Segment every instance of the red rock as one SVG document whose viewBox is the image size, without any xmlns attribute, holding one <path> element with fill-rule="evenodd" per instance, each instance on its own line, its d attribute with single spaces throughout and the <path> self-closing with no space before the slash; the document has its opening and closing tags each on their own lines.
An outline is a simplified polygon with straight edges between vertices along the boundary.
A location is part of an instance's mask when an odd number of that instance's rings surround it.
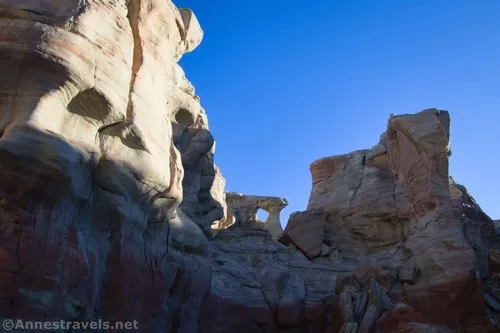
<svg viewBox="0 0 500 333">
<path fill-rule="evenodd" d="M 300 305 L 294 304 L 279 304 L 276 310 L 276 318 L 277 322 L 280 326 L 287 327 L 293 327 L 298 325 L 300 320 L 301 320 L 300 315 Z"/>
<path fill-rule="evenodd" d="M 482 296 L 482 281 L 474 274 L 473 276 L 451 280 L 420 290 L 412 289 L 405 293 L 405 302 L 422 314 L 427 322 L 445 326 L 451 329 L 460 329 L 469 333 L 491 332 L 495 331 L 491 324 L 484 314 L 484 302 Z"/>
<path fill-rule="evenodd" d="M 413 308 L 404 304 L 398 304 L 394 309 L 387 312 L 378 320 L 376 327 L 376 332 L 388 332 L 392 331 L 396 332 L 399 326 L 409 323 L 416 322 L 422 323 L 426 323 L 425 318 Z"/>
<path fill-rule="evenodd" d="M 248 317 L 254 322 L 258 324 L 269 324 L 273 322 L 274 318 L 270 311 L 269 307 L 265 307 L 255 308 L 251 307 L 247 309 Z"/>
<path fill-rule="evenodd" d="M 333 157 L 329 157 L 318 160 L 311 164 L 310 170 L 312 177 L 312 183 L 315 184 L 327 179 L 337 172 L 343 169 L 346 165 L 348 161 L 348 158 L 344 156 L 335 156 Z"/>
<path fill-rule="evenodd" d="M 490 274 L 500 274 L 500 250 L 490 250 L 488 256 L 488 266 Z"/>
<path fill-rule="evenodd" d="M 343 324 L 336 289 L 350 285 L 349 298 L 372 278 L 389 290 L 394 281 L 393 271 L 409 260 L 417 262 L 423 273 L 420 278 L 402 271 L 399 282 L 416 282 L 409 288 L 400 284 L 394 288 L 412 308 L 391 308 L 377 289 L 361 329 L 367 333 L 378 318 L 379 330 L 418 332 L 445 331 L 436 324 L 465 332 L 494 332 L 484 313 L 481 281 L 468 273 L 476 269 L 487 279 L 486 252 L 496 247 L 491 221 L 457 183 L 450 186 L 448 175 L 449 113 L 432 109 L 415 114 L 391 117 L 385 134 L 374 148 L 321 159 L 310 165 L 313 187 L 307 211 L 294 215 L 281 239 L 290 249 L 274 239 L 282 231 L 278 214 L 288 203 L 284 198 L 234 195 L 233 199 L 244 203 L 230 206 L 238 223 L 249 228 L 223 230 L 212 240 L 211 225 L 217 221 L 227 228 L 224 181 L 214 162 L 214 139 L 209 130 L 207 117 L 177 61 L 201 42 L 202 32 L 193 13 L 163 0 L 119 1 L 33 1 L 3 0 L 0 11 L 0 68 L 2 72 L 0 127 L 0 317 L 30 320 L 72 320 L 139 321 L 140 332 L 263 333 L 338 332 Z M 500 256 L 495 249 L 489 256 L 489 271 L 500 274 Z M 257 208 L 269 210 L 267 229 L 256 222 Z M 363 263 L 366 258 L 375 259 L 376 265 Z M 385 308 L 391 310 L 377 318 Z"/>
<path fill-rule="evenodd" d="M 323 332 L 325 328 L 325 310 L 323 305 L 321 304 L 315 304 L 313 305 L 307 305 L 305 309 L 305 316 L 308 323 L 310 323 L 310 326 L 313 332 Z"/>
</svg>

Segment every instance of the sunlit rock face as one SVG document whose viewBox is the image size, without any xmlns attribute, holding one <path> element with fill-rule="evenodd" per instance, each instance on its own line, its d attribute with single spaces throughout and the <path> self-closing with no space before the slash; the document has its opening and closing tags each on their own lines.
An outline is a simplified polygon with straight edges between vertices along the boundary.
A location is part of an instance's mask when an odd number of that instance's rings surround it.
<svg viewBox="0 0 500 333">
<path fill-rule="evenodd" d="M 394 299 L 412 306 L 431 322 L 443 324 L 450 328 L 481 332 L 490 330 L 484 312 L 480 279 L 488 276 L 487 258 L 489 249 L 494 248 L 496 235 L 493 222 L 475 203 L 463 186 L 450 182 L 448 171 L 450 117 L 447 111 L 429 109 L 415 114 L 393 116 L 389 119 L 387 129 L 382 135 L 379 143 L 370 149 L 356 151 L 349 154 L 324 158 L 312 163 L 310 167 L 313 185 L 308 207 L 305 212 L 293 214 L 280 240 L 286 244 L 293 244 L 314 261 L 345 272 L 337 281 L 359 280 L 359 271 L 370 273 Z"/>
<path fill-rule="evenodd" d="M 198 311 L 211 280 L 211 256 L 205 234 L 209 234 L 211 222 L 224 218 L 224 181 L 213 161 L 214 140 L 210 133 L 206 115 L 177 61 L 183 54 L 192 50 L 200 43 L 203 33 L 192 11 L 177 8 L 168 0 L 57 0 L 28 1 L 4 0 L 0 2 L 0 67 L 3 75 L 0 81 L 0 263 L 0 315 L 7 318 L 83 320 L 97 318 L 108 320 L 140 320 L 142 332 L 196 332 Z"/>
<path fill-rule="evenodd" d="M 217 232 L 228 228 L 232 226 L 241 227 L 248 229 L 261 229 L 269 231 L 273 238 L 276 238 L 282 234 L 283 230 L 281 225 L 280 216 L 281 211 L 288 205 L 288 201 L 284 198 L 267 196 L 245 195 L 240 193 L 226 192 L 225 196 L 227 207 L 227 213 L 225 218 L 212 225 L 212 229 Z M 257 215 L 259 209 L 269 213 L 265 221 L 261 221 Z"/>
</svg>

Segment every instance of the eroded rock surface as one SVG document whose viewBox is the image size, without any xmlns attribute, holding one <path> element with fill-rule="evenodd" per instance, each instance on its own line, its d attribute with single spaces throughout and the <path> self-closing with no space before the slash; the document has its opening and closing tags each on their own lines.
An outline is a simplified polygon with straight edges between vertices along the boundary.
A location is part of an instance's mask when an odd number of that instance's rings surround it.
<svg viewBox="0 0 500 333">
<path fill-rule="evenodd" d="M 286 245 L 293 245 L 308 257 L 313 258 L 322 254 L 322 251 L 327 252 L 330 250 L 324 243 L 324 238 L 326 223 L 325 213 L 320 209 L 303 212 L 297 212 L 291 215 L 285 230 L 286 232 L 279 237 L 279 241 Z"/>
<path fill-rule="evenodd" d="M 357 151 L 344 155 L 323 158 L 311 164 L 313 186 L 307 211 L 293 215 L 281 239 L 292 239 L 301 248 L 312 249 L 315 257 L 311 260 L 346 271 L 337 281 L 358 281 L 360 269 L 380 283 L 392 298 L 401 300 L 413 307 L 431 322 L 444 325 L 451 329 L 487 331 L 491 329 L 484 314 L 481 277 L 488 276 L 487 257 L 497 238 L 493 222 L 483 213 L 463 186 L 449 181 L 448 168 L 450 119 L 448 112 L 431 109 L 412 115 L 391 116 L 379 143 L 370 149 Z M 319 253 L 319 234 L 323 234 L 322 245 L 331 249 L 327 257 Z M 296 218 L 310 215 L 316 218 Z M 297 237 L 295 230 L 302 230 Z M 307 232 L 308 226 L 315 230 Z"/>
<path fill-rule="evenodd" d="M 209 131 L 207 116 L 178 62 L 183 53 L 193 50 L 201 42 L 202 32 L 194 14 L 188 10 L 179 10 L 169 1 L 160 0 L 110 1 L 86 0 L 28 2 L 0 1 L 0 66 L 5 75 L 0 85 L 0 224 L 2 236 L 0 243 L 0 318 L 20 318 L 26 320 L 75 320 L 138 321 L 142 332 L 233 332 L 243 327 L 255 332 L 322 331 L 339 329 L 335 269 L 309 262 L 299 251 L 279 243 L 274 239 L 281 231 L 279 212 L 288 204 L 283 198 L 228 195 L 224 192 L 224 179 L 213 161 L 214 139 Z M 223 230 L 214 238 L 210 227 L 214 222 L 230 220 L 233 214 L 237 217 L 235 229 Z M 263 223 L 254 216 L 259 208 L 269 211 L 269 219 Z M 230 205 L 230 218 L 226 219 L 226 200 Z"/>
<path fill-rule="evenodd" d="M 500 240 L 493 220 L 485 213 L 463 185 L 457 184 L 450 176 L 450 189 L 451 199 L 454 215 L 459 222 L 459 226 L 467 242 L 474 251 L 476 256 L 476 264 L 478 271 L 483 278 L 487 277 L 491 274 L 488 268 L 488 255 L 491 250 L 500 249 Z"/>
<path fill-rule="evenodd" d="M 267 230 L 276 238 L 281 235 L 283 231 L 280 220 L 280 212 L 289 204 L 285 198 L 248 195 L 240 194 L 242 193 L 227 192 L 225 195 L 227 206 L 227 217 L 212 226 L 213 229 L 220 230 L 235 226 L 246 228 L 263 228 Z M 261 221 L 257 215 L 259 209 L 266 211 L 269 215 L 265 221 Z"/>
<path fill-rule="evenodd" d="M 139 321 L 141 332 L 309 332 L 489 332 L 500 325 L 500 259 L 493 223 L 462 186 L 448 179 L 449 113 L 432 109 L 413 115 L 391 116 L 386 133 L 374 148 L 319 160 L 311 165 L 313 188 L 307 211 L 293 215 L 284 233 L 280 224 L 280 211 L 289 203 L 283 198 L 245 195 L 224 192 L 225 181 L 214 161 L 214 139 L 209 130 L 207 115 L 178 62 L 182 55 L 197 48 L 204 34 L 192 10 L 176 8 L 169 0 L 60 0 L 23 1 L 0 0 L 0 65 L 3 75 L 0 85 L 0 317 L 28 320 L 63 321 Z M 257 220 L 258 208 L 270 213 L 266 221 Z"/>
<path fill-rule="evenodd" d="M 324 332 L 328 329 L 333 332 L 337 331 L 342 323 L 338 319 L 338 298 L 335 293 L 336 272 L 333 268 L 311 262 L 297 250 L 278 243 L 268 229 L 260 228 L 246 228 L 242 226 L 234 226 L 220 232 L 210 243 L 213 257 L 212 284 L 210 295 L 206 300 L 202 315 L 202 332 L 233 332 L 243 328 L 249 332 Z"/>
<path fill-rule="evenodd" d="M 193 50 L 201 42 L 202 32 L 194 14 L 188 10 L 179 10 L 168 0 L 98 0 L 32 1 L 2 0 L 0 4 L 0 67 L 3 73 L 0 88 L 0 225 L 2 237 L 0 244 L 0 317 L 7 318 L 58 320 L 139 320 L 142 332 L 197 332 L 199 311 L 211 283 L 211 255 L 206 235 L 213 221 L 224 218 L 224 181 L 213 161 L 214 140 L 210 133 L 206 115 L 192 86 L 177 63 L 183 53 Z"/>
</svg>

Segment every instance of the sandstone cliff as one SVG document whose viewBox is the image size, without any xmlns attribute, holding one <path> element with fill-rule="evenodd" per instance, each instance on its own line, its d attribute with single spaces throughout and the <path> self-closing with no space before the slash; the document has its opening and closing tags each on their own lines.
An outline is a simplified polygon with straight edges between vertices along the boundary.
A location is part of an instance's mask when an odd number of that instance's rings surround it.
<svg viewBox="0 0 500 333">
<path fill-rule="evenodd" d="M 278 238 L 288 249 L 279 246 L 273 239 L 276 235 L 263 224 L 256 229 L 256 210 L 263 207 L 259 203 L 268 198 L 230 194 L 228 198 L 229 216 L 235 215 L 240 222 L 223 224 L 223 229 L 211 243 L 215 258 L 212 285 L 212 304 L 223 311 L 210 313 L 210 327 L 216 327 L 215 332 L 255 326 L 265 332 L 414 332 L 493 332 L 498 324 L 498 278 L 494 271 L 499 260 L 492 250 L 497 247 L 497 236 L 493 222 L 481 209 L 463 186 L 454 182 L 448 175 L 449 139 L 449 116 L 447 112 L 431 109 L 416 114 L 391 117 L 379 143 L 370 149 L 322 159 L 311 164 L 313 184 L 308 210 L 292 214 L 285 230 Z"/>
<path fill-rule="evenodd" d="M 214 139 L 209 130 L 207 116 L 177 61 L 198 46 L 204 33 L 191 10 L 177 8 L 168 0 L 59 0 L 24 1 L 0 0 L 0 67 L 4 76 L 0 83 L 0 319 L 139 321 L 140 332 L 218 333 L 239 331 L 252 332 L 448 332 L 452 331 L 488 332 L 493 329 L 487 318 L 498 327 L 500 255 L 495 251 L 497 240 L 493 222 L 483 213 L 464 187 L 448 180 L 449 114 L 435 110 L 390 118 L 387 131 L 374 148 L 320 160 L 312 164 L 313 188 L 308 210 L 293 215 L 283 233 L 278 214 L 289 203 L 283 198 L 243 195 L 224 191 L 225 181 L 214 161 Z M 263 222 L 256 217 L 257 208 L 269 211 L 269 218 Z"/>
<path fill-rule="evenodd" d="M 224 181 L 213 161 L 214 140 L 209 130 L 206 114 L 177 61 L 200 43 L 203 33 L 191 10 L 177 9 L 169 0 L 98 0 L 30 1 L 0 0 L 0 65 L 3 75 L 0 84 L 0 214 L 2 240 L 0 244 L 0 317 L 7 318 L 58 320 L 140 320 L 142 332 L 197 332 L 200 307 L 210 287 L 212 259 L 207 238 L 212 222 L 224 218 Z"/>
<path fill-rule="evenodd" d="M 449 138 L 450 119 L 447 112 L 431 109 L 412 115 L 403 115 L 391 117 L 379 143 L 370 149 L 322 159 L 311 164 L 313 186 L 307 211 L 292 215 L 281 241 L 295 246 L 313 261 L 345 271 L 338 281 L 337 290 L 341 290 L 344 281 L 360 280 L 359 272 L 372 271 L 371 277 L 375 278 L 391 296 L 412 306 L 430 321 L 445 325 L 452 329 L 483 332 L 490 329 L 484 313 L 481 278 L 488 278 L 488 251 L 496 246 L 497 235 L 492 220 L 483 213 L 464 187 L 451 181 L 448 174 Z"/>
</svg>

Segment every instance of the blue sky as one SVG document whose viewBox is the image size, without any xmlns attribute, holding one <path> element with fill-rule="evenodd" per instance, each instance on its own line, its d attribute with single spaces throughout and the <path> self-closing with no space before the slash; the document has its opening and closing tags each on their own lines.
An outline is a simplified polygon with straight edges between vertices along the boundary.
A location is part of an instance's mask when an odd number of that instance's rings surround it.
<svg viewBox="0 0 500 333">
<path fill-rule="evenodd" d="M 485 211 L 493 218 L 500 218 L 500 202 L 497 197 L 500 186 L 498 145 L 500 141 L 500 2 L 496 0 L 425 0 L 413 1 L 391 0 L 315 0 L 313 6 L 304 1 L 178 0 L 176 6 L 192 8 L 205 30 L 204 42 L 194 52 L 185 55 L 181 63 L 208 113 L 210 127 L 217 141 L 216 160 L 227 180 L 227 190 L 249 194 L 287 197 L 290 205 L 282 214 L 283 225 L 291 212 L 306 209 L 311 188 L 310 163 L 322 157 L 346 153 L 374 145 L 385 128 L 389 113 L 412 113 L 432 107 L 448 110 L 452 119 L 450 173 L 456 181 L 465 185 Z"/>
</svg>

